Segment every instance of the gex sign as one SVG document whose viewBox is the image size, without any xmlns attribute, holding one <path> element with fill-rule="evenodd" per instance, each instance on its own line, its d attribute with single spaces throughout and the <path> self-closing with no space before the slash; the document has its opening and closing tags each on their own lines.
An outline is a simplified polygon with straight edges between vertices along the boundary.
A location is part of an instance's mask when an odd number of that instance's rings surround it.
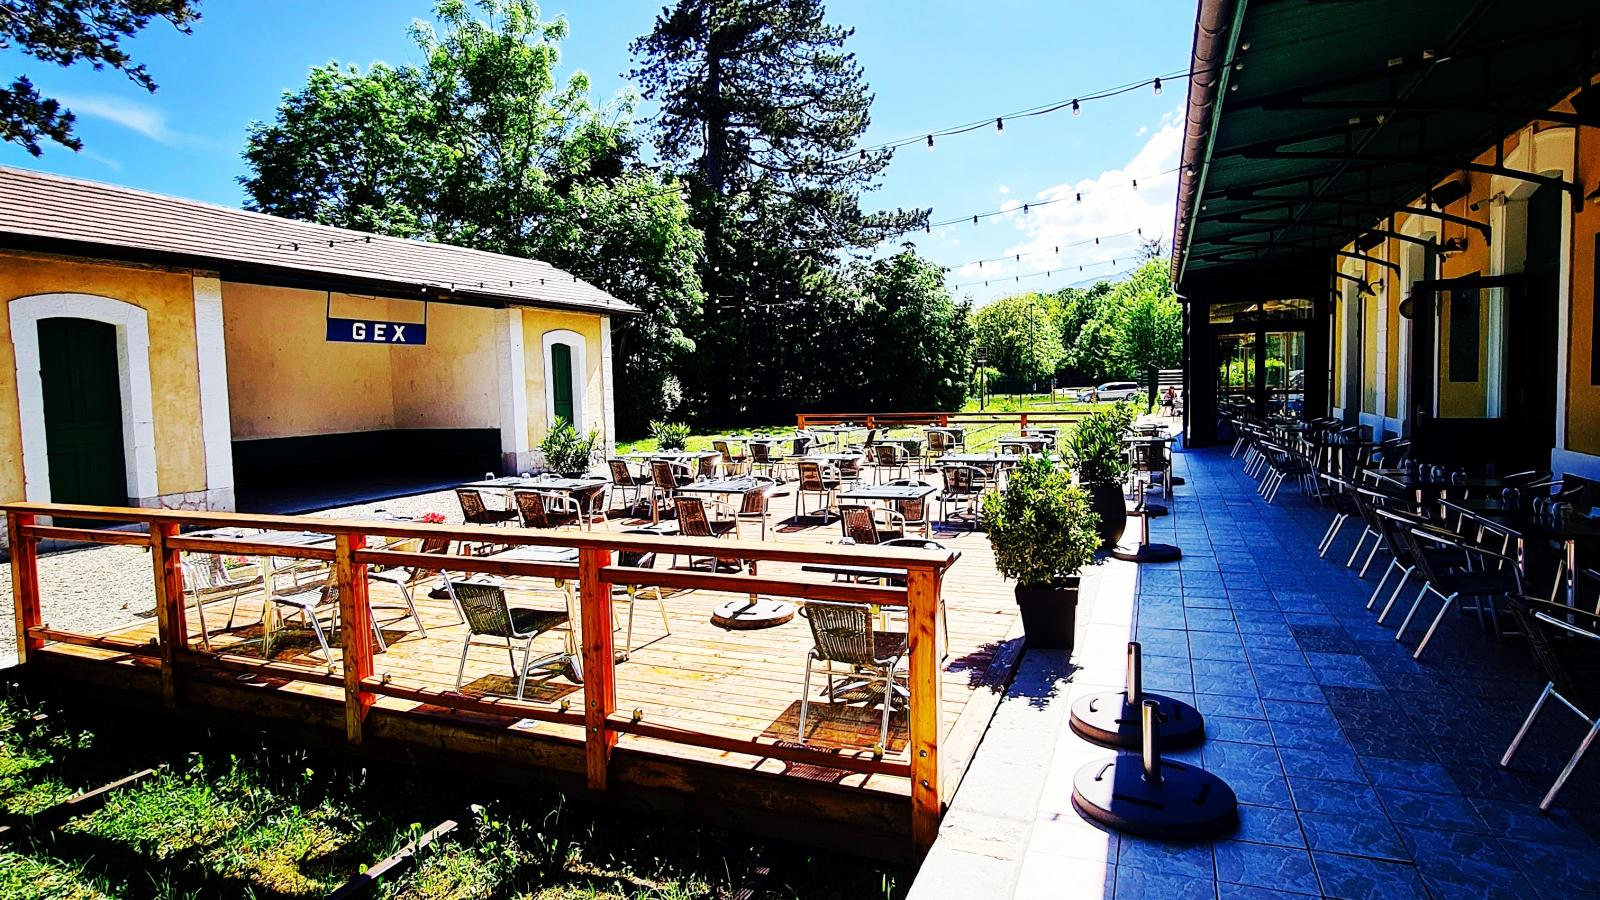
<svg viewBox="0 0 1600 900">
<path fill-rule="evenodd" d="M 426 343 L 427 323 L 406 323 L 377 320 L 352 319 L 327 317 L 326 341 L 331 342 L 346 342 L 403 345 L 422 345 Z"/>
</svg>

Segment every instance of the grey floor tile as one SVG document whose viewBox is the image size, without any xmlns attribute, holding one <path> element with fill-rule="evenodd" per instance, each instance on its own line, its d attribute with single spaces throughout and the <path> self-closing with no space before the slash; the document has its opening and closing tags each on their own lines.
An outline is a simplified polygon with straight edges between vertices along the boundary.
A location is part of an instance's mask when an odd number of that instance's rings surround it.
<svg viewBox="0 0 1600 900">
<path fill-rule="evenodd" d="M 1306 847 L 1306 837 L 1301 828 L 1299 818 L 1291 807 L 1261 806 L 1241 803 L 1239 807 L 1239 825 L 1238 830 L 1223 836 L 1232 840 L 1302 848 Z"/>
<path fill-rule="evenodd" d="M 1582 893 L 1600 894 L 1600 850 L 1550 846 L 1538 842 L 1513 840 L 1502 838 L 1499 842 L 1525 877 L 1543 898 L 1571 897 Z"/>
<path fill-rule="evenodd" d="M 1154 871 L 1126 866 L 1119 866 L 1116 875 L 1115 894 L 1116 900 L 1213 900 L 1216 896 L 1216 882 L 1212 876 L 1199 877 Z"/>
<path fill-rule="evenodd" d="M 1123 835 L 1121 840 L 1117 864 L 1119 868 L 1130 867 L 1167 875 L 1213 879 L 1215 871 L 1210 843 L 1205 841 L 1189 842 L 1173 842 Z"/>
<path fill-rule="evenodd" d="M 1298 811 L 1360 816 L 1385 816 L 1385 810 L 1376 792 L 1370 786 L 1328 781 L 1290 777 L 1288 780 L 1295 807 Z"/>
<path fill-rule="evenodd" d="M 1313 858 L 1324 895 L 1332 900 L 1428 900 L 1428 894 L 1415 867 L 1407 863 L 1313 851 Z"/>
<path fill-rule="evenodd" d="M 1278 890 L 1312 894 L 1318 893 L 1318 883 L 1309 853 L 1302 849 L 1233 841 L 1217 841 L 1215 845 L 1217 876 L 1220 881 Z"/>
<path fill-rule="evenodd" d="M 1397 832 L 1384 817 L 1368 815 L 1350 815 L 1306 812 L 1302 811 L 1300 817 L 1306 838 L 1312 850 L 1331 852 L 1408 862 L 1410 857 Z"/>
<path fill-rule="evenodd" d="M 1273 739 L 1270 724 L 1261 720 L 1215 715 L 1205 716 L 1205 728 L 1207 739 L 1213 740 L 1272 745 Z"/>
<path fill-rule="evenodd" d="M 1349 752 L 1280 748 L 1280 760 L 1286 774 L 1296 777 L 1364 784 L 1369 783 L 1355 755 Z"/>
<path fill-rule="evenodd" d="M 1443 766 L 1415 760 L 1403 760 L 1381 757 L 1367 757 L 1360 761 L 1371 783 L 1380 787 L 1448 794 L 1459 794 L 1460 790 Z"/>
<path fill-rule="evenodd" d="M 1473 832 L 1487 832 L 1487 825 L 1465 797 L 1442 794 L 1384 788 L 1376 788 L 1377 792 L 1391 821 L 1401 827 L 1416 826 Z"/>
</svg>

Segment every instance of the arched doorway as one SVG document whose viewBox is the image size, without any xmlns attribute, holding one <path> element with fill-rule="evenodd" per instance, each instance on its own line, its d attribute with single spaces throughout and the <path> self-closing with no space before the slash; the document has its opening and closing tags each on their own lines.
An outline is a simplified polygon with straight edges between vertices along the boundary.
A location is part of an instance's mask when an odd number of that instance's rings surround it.
<svg viewBox="0 0 1600 900">
<path fill-rule="evenodd" d="M 591 426 L 585 414 L 586 340 L 583 335 L 570 330 L 559 329 L 545 332 L 542 337 L 544 387 L 547 427 L 553 428 L 560 421 L 565 421 L 581 433 Z"/>
<path fill-rule="evenodd" d="M 124 449 L 123 416 L 116 327 L 110 323 L 80 318 L 46 318 L 38 321 L 41 389 L 51 497 L 54 502 L 110 506 L 126 506 L 128 499 Z"/>
</svg>

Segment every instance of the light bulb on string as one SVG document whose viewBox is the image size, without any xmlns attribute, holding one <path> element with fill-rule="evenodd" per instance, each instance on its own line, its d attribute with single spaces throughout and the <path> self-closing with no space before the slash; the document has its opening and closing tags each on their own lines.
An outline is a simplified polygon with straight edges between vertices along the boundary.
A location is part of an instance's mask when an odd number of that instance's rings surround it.
<svg viewBox="0 0 1600 900">
<path fill-rule="evenodd" d="M 1071 106 L 1072 113 L 1075 117 L 1081 114 L 1080 105 L 1078 99 L 1073 99 Z"/>
<path fill-rule="evenodd" d="M 974 226 L 978 226 L 979 217 L 975 214 L 973 217 L 973 222 Z"/>
<path fill-rule="evenodd" d="M 1098 236 L 1094 239 L 1095 245 L 1099 245 L 1100 241 Z"/>
<path fill-rule="evenodd" d="M 927 147 L 931 152 L 934 148 L 934 136 L 930 134 L 926 138 Z"/>
<path fill-rule="evenodd" d="M 1076 193 L 1076 202 L 1080 202 L 1081 203 L 1082 198 L 1081 193 Z"/>
<path fill-rule="evenodd" d="M 1155 77 L 1153 84 L 1153 91 L 1156 96 L 1160 96 L 1162 92 L 1162 81 L 1160 77 Z"/>
<path fill-rule="evenodd" d="M 1023 211 L 1026 215 L 1029 211 L 1029 206 L 1028 204 L 1024 204 L 1023 209 Z"/>
<path fill-rule="evenodd" d="M 1003 133 L 1004 129 L 1003 118 L 997 117 L 995 121 L 997 133 Z"/>
<path fill-rule="evenodd" d="M 1132 179 L 1132 186 L 1133 190 L 1137 191 L 1138 189 L 1137 179 Z"/>
</svg>

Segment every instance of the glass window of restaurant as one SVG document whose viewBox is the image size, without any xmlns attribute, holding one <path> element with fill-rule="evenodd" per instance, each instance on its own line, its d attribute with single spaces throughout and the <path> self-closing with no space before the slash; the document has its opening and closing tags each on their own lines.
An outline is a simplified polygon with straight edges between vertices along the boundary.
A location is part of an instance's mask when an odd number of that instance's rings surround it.
<svg viewBox="0 0 1600 900">
<path fill-rule="evenodd" d="M 1250 408 L 1262 414 L 1301 417 L 1305 416 L 1306 332 L 1314 314 L 1314 303 L 1308 299 L 1282 299 L 1262 301 L 1211 303 L 1209 319 L 1215 342 L 1216 386 L 1219 407 Z"/>
</svg>

